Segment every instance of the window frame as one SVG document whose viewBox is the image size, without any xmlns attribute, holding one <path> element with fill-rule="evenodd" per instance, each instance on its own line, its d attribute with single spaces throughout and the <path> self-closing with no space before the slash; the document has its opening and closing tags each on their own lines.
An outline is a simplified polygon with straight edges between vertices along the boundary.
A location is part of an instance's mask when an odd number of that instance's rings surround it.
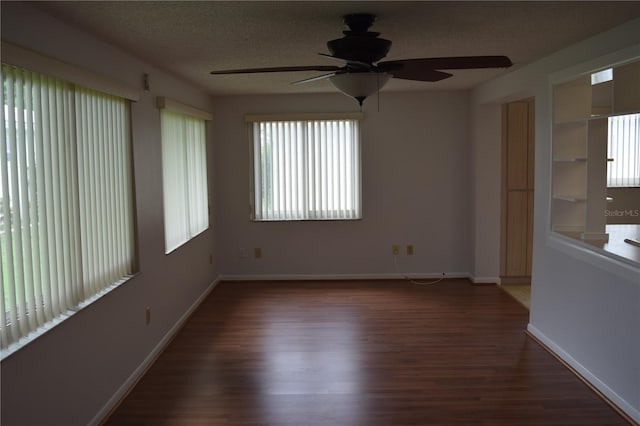
<svg viewBox="0 0 640 426">
<path fill-rule="evenodd" d="M 126 160 L 118 168 L 118 175 L 111 170 L 107 179 L 115 179 L 123 184 L 124 192 L 115 204 L 127 208 L 123 215 L 128 218 L 123 222 L 118 219 L 112 219 L 105 229 L 113 232 L 106 241 L 102 240 L 97 244 L 106 244 L 113 249 L 117 240 L 126 246 L 117 246 L 118 253 L 105 254 L 105 262 L 91 263 L 92 257 L 87 248 L 96 241 L 95 235 L 106 231 L 93 229 L 80 231 L 88 224 L 86 217 L 67 230 L 82 255 L 77 267 L 83 272 L 76 279 L 53 286 L 40 287 L 24 283 L 33 286 L 32 294 L 27 294 L 25 289 L 19 291 L 34 301 L 14 301 L 16 312 L 7 312 L 7 305 L 3 314 L 3 326 L 7 331 L 0 352 L 0 357 L 4 359 L 106 294 L 128 281 L 138 273 L 136 213 L 131 109 L 130 102 L 137 99 L 137 91 L 125 85 L 105 79 L 75 67 L 3 42 L 3 64 L 35 75 L 39 80 L 66 85 L 71 103 L 66 107 L 70 115 L 69 134 L 64 137 L 69 138 L 77 153 L 68 158 L 72 161 L 67 172 L 77 180 L 88 170 L 83 164 L 84 159 L 92 155 L 85 147 L 99 147 L 117 133 L 105 131 L 112 126 L 93 122 L 85 116 L 87 112 L 83 107 L 95 108 L 98 104 L 111 105 L 108 113 L 100 115 L 111 120 L 121 120 L 120 136 L 124 146 L 110 150 L 107 155 Z M 71 187 L 70 200 L 75 210 L 86 201 L 86 188 L 77 185 Z M 59 291 L 61 285 L 67 288 L 73 288 L 71 295 L 63 302 L 45 296 L 46 291 Z M 105 191 L 100 199 L 113 200 L 114 191 Z M 87 137 L 100 139 L 97 145 L 83 142 Z M 90 121 L 100 129 L 92 131 L 85 127 Z M 119 112 L 115 113 L 113 101 L 121 106 Z M 51 145 L 47 138 L 36 143 Z M 39 243 L 47 246 L 50 237 Z M 10 324 L 7 318 L 17 321 L 15 326 Z M 9 331 L 14 327 L 19 327 L 20 331 Z M 41 264 L 38 268 L 52 268 Z M 43 84 L 41 91 L 50 86 Z M 25 328 L 19 323 L 30 324 Z M 98 272 L 99 278 L 90 271 Z M 38 238 L 45 238 L 45 234 L 41 234 Z M 32 248 L 31 255 L 38 249 Z M 90 84 L 99 81 L 104 84 Z M 16 164 L 11 167 L 25 167 Z M 90 99 L 90 104 L 82 103 Z M 85 201 L 81 201 L 84 193 Z"/>
<path fill-rule="evenodd" d="M 362 197 L 362 170 L 361 166 L 362 158 L 361 124 L 364 114 L 360 112 L 351 113 L 309 113 L 287 114 L 246 114 L 245 121 L 248 125 L 248 132 L 250 159 L 250 183 L 249 200 L 250 208 L 249 219 L 253 222 L 284 222 L 307 221 L 343 221 L 362 220 L 363 216 Z M 304 211 L 297 209 L 285 212 L 271 212 L 274 216 L 268 217 L 258 214 L 256 196 L 258 181 L 256 163 L 256 156 L 255 125 L 264 124 L 273 124 L 283 122 L 288 124 L 301 123 L 306 126 L 316 123 L 337 122 L 350 121 L 355 122 L 355 137 L 352 141 L 356 155 L 349 167 L 353 168 L 355 173 L 354 184 L 358 186 L 349 190 L 352 194 L 349 202 L 353 204 L 354 213 L 352 217 L 340 213 L 340 209 L 334 209 L 331 215 L 328 210 L 309 209 L 309 198 L 315 198 L 311 194 L 314 190 L 307 191 L 308 187 L 302 189 L 303 199 L 298 202 L 308 207 Z M 303 137 L 305 145 L 302 149 L 304 158 L 303 164 L 308 162 L 314 155 L 308 155 L 308 145 L 314 143 Z M 305 166 L 298 172 L 308 177 L 309 167 Z M 284 172 L 288 175 L 292 171 L 288 169 Z"/>
<path fill-rule="evenodd" d="M 615 275 L 628 280 L 637 280 L 640 263 L 632 257 L 607 247 L 607 243 L 584 238 L 572 229 L 556 229 L 555 224 L 555 201 L 553 187 L 556 173 L 550 169 L 547 198 L 545 209 L 545 242 L 548 246 L 580 261 L 592 264 Z M 556 108 L 554 104 L 555 86 L 573 81 L 579 78 L 588 77 L 591 85 L 591 75 L 604 69 L 632 65 L 640 60 L 636 48 L 625 48 L 620 50 L 568 68 L 549 74 L 547 82 L 547 116 L 548 130 L 551 141 L 550 149 L 546 156 L 551 169 L 556 160 L 554 154 L 556 139 L 554 134 L 555 114 Z M 624 110 L 616 110 L 616 115 L 639 111 L 635 108 L 624 107 Z M 601 120 L 610 114 L 605 114 L 598 117 L 581 118 L 577 121 L 588 120 Z M 637 93 L 637 85 L 635 90 L 625 94 Z M 606 176 L 603 181 L 606 188 Z"/>
<path fill-rule="evenodd" d="M 629 114 L 622 114 L 608 117 L 608 134 L 607 149 L 608 153 L 607 184 L 607 188 L 635 188 L 640 187 L 640 113 L 631 113 Z M 619 122 L 627 120 L 634 123 L 627 128 Z M 631 174 L 625 169 L 625 165 L 634 169 L 635 173 Z M 626 164 L 621 166 L 619 163 L 626 159 Z M 633 154 L 633 159 L 627 158 L 629 153 Z M 626 133 L 635 130 L 633 135 Z M 625 133 L 620 135 L 620 129 Z M 619 136 L 614 141 L 614 136 Z"/>
<path fill-rule="evenodd" d="M 156 101 L 160 114 L 162 165 L 163 195 L 164 228 L 165 236 L 165 255 L 172 253 L 199 235 L 211 228 L 210 210 L 209 183 L 207 161 L 207 122 L 212 120 L 212 114 L 208 112 L 179 102 L 165 97 L 158 97 Z M 205 153 L 201 157 L 203 164 L 199 164 L 204 171 L 198 175 L 204 180 L 195 186 L 203 184 L 204 190 L 200 192 L 200 204 L 204 204 L 204 209 L 197 214 L 206 218 L 206 226 L 198 225 L 198 229 L 193 230 L 189 219 L 195 214 L 190 209 L 194 207 L 194 203 L 186 201 L 184 214 L 188 229 L 179 240 L 169 242 L 168 216 L 167 207 L 171 202 L 166 198 L 170 196 L 168 189 L 167 179 L 165 175 L 168 165 L 166 161 L 165 152 L 167 141 L 163 138 L 165 113 L 179 116 L 186 120 L 195 120 L 202 121 L 202 140 L 195 143 L 202 143 L 201 150 Z M 200 160 L 196 158 L 189 157 L 188 148 L 189 141 L 183 139 L 179 142 L 185 150 L 184 162 L 187 163 Z M 192 194 L 197 188 L 190 188 L 190 180 L 185 175 L 183 183 L 185 194 Z M 183 164 L 186 170 L 187 165 Z"/>
</svg>

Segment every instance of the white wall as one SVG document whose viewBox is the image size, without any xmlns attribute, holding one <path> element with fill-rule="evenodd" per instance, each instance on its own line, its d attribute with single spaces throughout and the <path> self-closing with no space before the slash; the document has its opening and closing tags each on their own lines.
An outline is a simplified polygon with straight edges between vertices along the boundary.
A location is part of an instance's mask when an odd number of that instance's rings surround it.
<svg viewBox="0 0 640 426">
<path fill-rule="evenodd" d="M 498 283 L 500 275 L 500 246 L 501 170 L 501 107 L 499 103 L 490 103 L 471 109 L 471 170 L 472 174 L 471 203 L 473 209 L 472 220 L 472 228 L 469 237 L 472 247 L 472 267 L 471 271 L 476 281 Z"/>
<path fill-rule="evenodd" d="M 470 240 L 468 93 L 464 92 L 383 93 L 378 113 L 375 96 L 365 102 L 365 118 L 361 123 L 362 161 L 363 219 L 358 221 L 272 222 L 249 222 L 249 191 L 250 179 L 248 130 L 243 120 L 244 113 L 261 113 L 353 111 L 359 109 L 356 102 L 339 93 L 298 96 L 263 96 L 218 98 L 215 112 L 216 146 L 216 180 L 221 183 L 218 190 L 218 231 L 217 240 L 221 274 L 226 277 L 382 277 L 397 276 L 391 254 L 391 244 L 414 244 L 414 256 L 401 255 L 397 258 L 401 272 L 423 276 L 446 274 L 468 275 L 470 268 Z M 262 247 L 263 259 L 253 259 L 253 247 Z M 248 259 L 240 259 L 240 248 L 246 249 Z"/>
<path fill-rule="evenodd" d="M 500 102 L 534 95 L 536 106 L 536 141 L 534 243 L 531 309 L 529 331 L 545 343 L 634 419 L 640 422 L 640 267 L 626 265 L 571 244 L 560 242 L 549 232 L 551 120 L 549 79 L 551 74 L 571 69 L 575 72 L 587 72 L 596 67 L 606 66 L 608 60 L 618 60 L 626 56 L 640 56 L 640 20 L 636 20 L 549 56 L 533 64 L 476 88 L 472 94 L 471 108 L 473 117 L 481 117 L 490 121 L 475 126 L 472 140 L 477 153 L 487 150 L 499 153 L 499 143 L 494 130 L 500 126 L 500 116 L 492 112 Z M 500 212 L 495 200 L 500 190 L 499 186 L 491 187 L 496 181 L 495 173 L 483 174 L 495 167 L 496 157 L 475 155 L 475 179 L 480 183 L 476 192 L 474 210 L 476 224 Z M 495 247 L 499 246 L 499 232 L 494 229 L 477 226 L 474 231 L 477 249 L 493 246 L 493 256 L 475 253 L 475 271 L 498 271 Z M 482 199 L 486 198 L 492 201 L 486 205 Z"/>
<path fill-rule="evenodd" d="M 143 71 L 151 75 L 151 92 L 142 92 L 142 100 L 132 105 L 132 130 L 133 134 L 139 257 L 139 275 L 1 362 L 1 424 L 6 425 L 83 425 L 97 419 L 132 374 L 195 301 L 207 290 L 217 275 L 216 264 L 209 264 L 209 254 L 214 252 L 214 233 L 212 228 L 169 256 L 164 256 L 159 113 L 155 105 L 155 96 L 162 95 L 211 111 L 211 99 L 200 90 L 185 84 L 100 41 L 94 39 L 34 10 L 28 4 L 2 2 L 2 39 L 42 53 L 140 88 Z M 151 326 L 145 326 L 145 309 L 148 305 L 152 310 Z M 208 145 L 209 163 L 213 164 L 211 137 Z M 210 191 L 212 196 L 213 174 L 211 170 Z"/>
</svg>

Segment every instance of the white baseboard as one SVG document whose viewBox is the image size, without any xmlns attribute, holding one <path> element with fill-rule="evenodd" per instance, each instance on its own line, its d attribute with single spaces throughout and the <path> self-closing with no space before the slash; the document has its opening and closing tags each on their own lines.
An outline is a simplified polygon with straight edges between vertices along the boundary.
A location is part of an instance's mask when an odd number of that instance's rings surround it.
<svg viewBox="0 0 640 426">
<path fill-rule="evenodd" d="M 176 334 L 192 314 L 217 285 L 221 279 L 217 278 L 204 291 L 179 319 L 168 331 L 144 360 L 112 396 L 92 420 L 88 425 L 100 425 L 116 406 L 129 392 L 148 370 Z"/>
<path fill-rule="evenodd" d="M 528 324 L 527 331 L 537 339 L 558 357 L 573 369 L 578 374 L 611 403 L 637 423 L 640 423 L 640 412 L 628 402 L 609 387 L 597 377 L 554 342 L 532 324 Z"/>
<path fill-rule="evenodd" d="M 500 285 L 501 281 L 500 277 L 473 277 L 473 276 L 469 279 L 475 284 L 495 284 Z"/>
<path fill-rule="evenodd" d="M 387 274 L 224 274 L 219 276 L 219 281 L 278 281 L 299 280 L 303 281 L 308 280 L 378 280 L 401 279 L 407 278 L 416 279 L 428 279 L 441 278 L 443 273 L 409 273 L 405 274 L 393 273 Z M 469 274 L 460 272 L 446 272 L 444 278 L 469 278 Z"/>
</svg>

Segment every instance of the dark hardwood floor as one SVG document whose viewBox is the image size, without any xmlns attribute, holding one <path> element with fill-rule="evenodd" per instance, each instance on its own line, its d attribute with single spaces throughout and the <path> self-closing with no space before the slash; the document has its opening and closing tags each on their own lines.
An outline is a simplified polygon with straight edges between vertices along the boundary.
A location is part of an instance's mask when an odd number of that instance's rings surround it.
<svg viewBox="0 0 640 426">
<path fill-rule="evenodd" d="M 625 420 L 540 346 L 524 334 L 529 311 L 495 286 L 472 286 L 467 280 L 446 280 L 429 287 L 401 281 L 294 282 L 224 282 L 215 289 L 106 423 L 112 425 L 140 424 L 151 425 L 386 425 L 629 425 Z"/>
</svg>

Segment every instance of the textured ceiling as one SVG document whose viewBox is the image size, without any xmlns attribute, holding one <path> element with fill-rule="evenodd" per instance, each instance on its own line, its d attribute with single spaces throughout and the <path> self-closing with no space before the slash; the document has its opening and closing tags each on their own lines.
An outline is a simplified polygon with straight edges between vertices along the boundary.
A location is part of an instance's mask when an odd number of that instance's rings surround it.
<svg viewBox="0 0 640 426">
<path fill-rule="evenodd" d="M 181 2 L 147 1 L 141 2 L 38 2 L 41 9 L 114 44 L 156 66 L 192 82 L 214 94 L 322 92 L 335 90 L 326 80 L 300 85 L 290 85 L 295 81 L 321 74 L 316 72 L 305 72 L 219 76 L 213 76 L 208 73 L 216 69 L 305 65 L 335 65 L 316 53 L 327 53 L 326 41 L 341 37 L 344 29 L 341 18 L 344 14 L 361 12 L 374 13 L 378 18 L 372 29 L 394 43 L 386 60 L 447 56 L 482 55 L 508 55 L 515 64 L 512 70 L 588 37 L 640 16 L 640 2 L 481 2 L 320 1 L 276 2 L 221 1 Z M 384 90 L 433 90 L 470 88 L 484 81 L 505 73 L 510 70 L 462 70 L 454 72 L 454 77 L 436 83 L 414 82 L 392 79 Z"/>
</svg>

